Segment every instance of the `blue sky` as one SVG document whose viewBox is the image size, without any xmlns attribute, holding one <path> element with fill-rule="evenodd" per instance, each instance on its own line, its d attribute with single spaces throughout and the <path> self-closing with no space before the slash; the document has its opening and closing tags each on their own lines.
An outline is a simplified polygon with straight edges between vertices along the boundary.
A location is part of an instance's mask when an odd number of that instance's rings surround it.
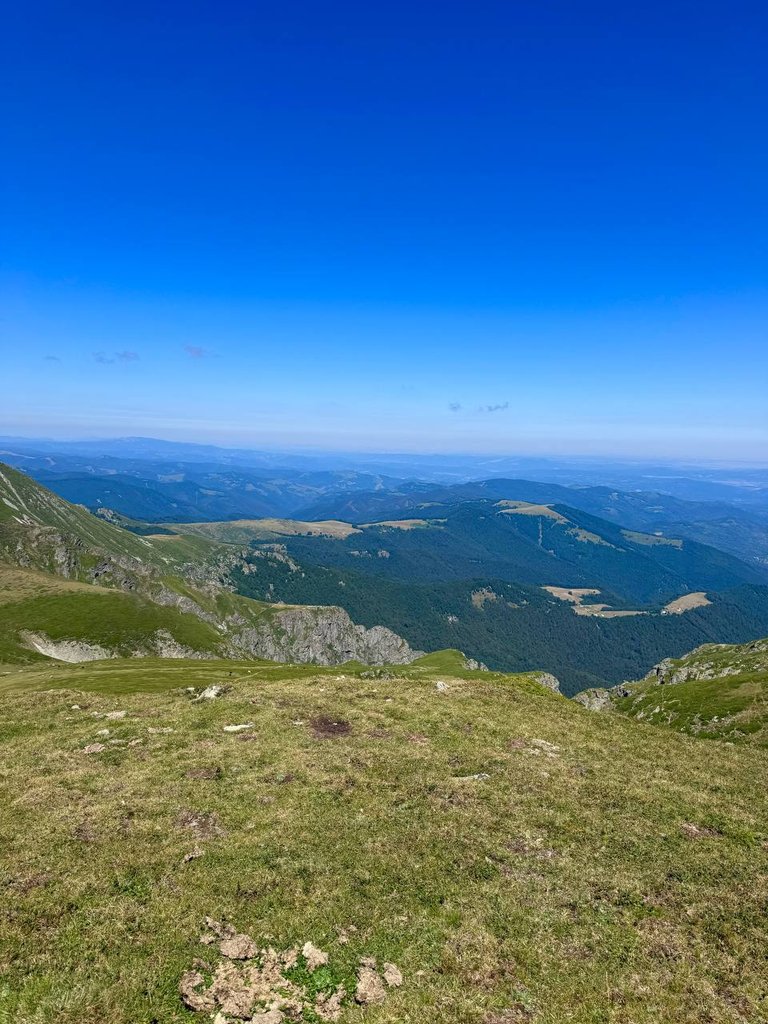
<svg viewBox="0 0 768 1024">
<path fill-rule="evenodd" d="M 31 3 L 11 11 L 0 54 L 4 159 L 0 168 L 0 264 L 3 391 L 0 432 L 72 437 L 138 434 L 222 443 L 409 450 L 616 454 L 768 459 L 768 134 L 765 129 L 768 76 L 763 51 L 768 15 L 763 4 L 615 3 L 174 3 Z"/>
</svg>

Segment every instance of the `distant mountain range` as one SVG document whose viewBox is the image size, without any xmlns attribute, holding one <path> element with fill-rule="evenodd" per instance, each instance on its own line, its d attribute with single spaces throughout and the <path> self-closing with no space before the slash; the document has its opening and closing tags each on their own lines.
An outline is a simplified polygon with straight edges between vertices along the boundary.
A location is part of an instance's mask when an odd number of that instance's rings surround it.
<svg viewBox="0 0 768 1024">
<path fill-rule="evenodd" d="M 71 579 L 131 589 L 150 600 L 203 587 L 192 603 L 220 624 L 237 614 L 220 594 L 211 607 L 205 589 L 213 584 L 247 598 L 245 620 L 257 614 L 262 626 L 280 604 L 342 610 L 349 625 L 323 648 L 322 658 L 342 660 L 353 649 L 370 661 L 378 656 L 352 640 L 349 630 L 385 628 L 411 651 L 458 648 L 474 659 L 502 671 L 547 670 L 561 679 L 565 693 L 642 676 L 654 663 L 707 642 L 743 642 L 768 632 L 768 510 L 741 500 L 742 490 L 758 496 L 757 478 L 734 488 L 735 501 L 687 501 L 667 493 L 500 478 L 446 484 L 373 475 L 354 469 L 276 466 L 249 467 L 206 460 L 224 451 L 202 447 L 187 461 L 169 461 L 169 455 L 190 455 L 189 447 L 129 439 L 110 446 L 71 445 L 65 452 L 14 449 L 10 458 L 72 505 L 37 487 L 35 501 L 65 523 L 64 533 L 76 541 L 52 544 L 48 519 L 22 530 L 23 567 L 65 574 L 72 559 L 78 566 Z M 311 661 L 318 649 L 300 641 L 278 656 Z M 201 650 L 221 650 L 221 642 L 206 641 Z M 84 567 L 82 546 L 95 552 Z M 93 575 L 101 557 L 109 571 Z M 231 462 L 258 456 L 235 452 Z M 271 641 L 250 651 L 272 651 Z M 15 477 L 34 489 L 28 475 Z M 136 560 L 149 567 L 137 573 Z"/>
</svg>

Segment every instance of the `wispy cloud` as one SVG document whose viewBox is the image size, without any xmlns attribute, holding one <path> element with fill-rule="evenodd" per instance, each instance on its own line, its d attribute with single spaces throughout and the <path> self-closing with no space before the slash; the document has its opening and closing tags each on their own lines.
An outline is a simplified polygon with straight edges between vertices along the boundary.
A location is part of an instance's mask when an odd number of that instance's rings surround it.
<svg viewBox="0 0 768 1024">
<path fill-rule="evenodd" d="M 191 358 L 195 359 L 199 359 L 203 358 L 209 354 L 209 351 L 203 347 L 195 345 L 185 345 L 184 348 L 185 353 Z"/>
<path fill-rule="evenodd" d="M 495 403 L 479 405 L 473 408 L 476 413 L 493 413 L 509 409 L 509 401 L 501 403 Z M 448 404 L 449 411 L 456 413 L 464 411 L 464 406 L 459 401 L 453 401 Z M 471 408 L 466 411 L 472 412 Z"/>
<path fill-rule="evenodd" d="M 129 350 L 124 350 L 108 354 L 102 351 L 93 353 L 93 358 L 96 363 L 107 365 L 117 362 L 133 362 L 137 361 L 141 358 L 137 352 Z"/>
<path fill-rule="evenodd" d="M 49 354 L 43 357 L 44 361 L 57 362 L 61 362 L 60 356 Z"/>
</svg>

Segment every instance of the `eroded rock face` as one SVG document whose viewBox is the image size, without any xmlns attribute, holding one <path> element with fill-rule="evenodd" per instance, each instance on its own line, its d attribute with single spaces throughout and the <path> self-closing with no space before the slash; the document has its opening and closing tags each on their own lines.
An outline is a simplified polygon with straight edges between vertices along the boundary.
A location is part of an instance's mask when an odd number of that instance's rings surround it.
<svg viewBox="0 0 768 1024">
<path fill-rule="evenodd" d="M 98 644 L 72 640 L 64 640 L 56 641 L 44 634 L 28 631 L 22 631 L 20 635 L 25 645 L 39 653 L 59 661 L 74 663 L 109 659 L 117 657 L 116 652 L 103 647 Z"/>
<path fill-rule="evenodd" d="M 324 665 L 332 665 L 354 660 L 373 665 L 385 664 L 408 664 L 424 653 L 414 651 L 404 639 L 385 627 L 379 626 L 368 628 L 354 624 L 345 610 L 334 607 L 296 607 L 274 612 L 263 622 L 244 628 L 229 641 L 234 656 L 247 655 L 280 662 L 297 662 Z"/>
</svg>

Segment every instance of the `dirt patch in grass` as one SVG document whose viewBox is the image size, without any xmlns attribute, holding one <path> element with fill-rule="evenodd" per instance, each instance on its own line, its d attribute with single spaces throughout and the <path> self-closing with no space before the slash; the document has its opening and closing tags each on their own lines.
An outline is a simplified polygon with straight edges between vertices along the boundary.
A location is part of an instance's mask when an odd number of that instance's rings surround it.
<svg viewBox="0 0 768 1024">
<path fill-rule="evenodd" d="M 196 839 L 202 840 L 226 836 L 226 830 L 221 826 L 218 816 L 212 812 L 184 809 L 177 815 L 176 826 L 191 832 Z"/>
<path fill-rule="evenodd" d="M 322 715 L 314 717 L 310 721 L 310 725 L 315 737 L 321 739 L 337 738 L 351 734 L 352 730 L 351 724 L 343 718 L 336 718 L 326 715 Z"/>
<path fill-rule="evenodd" d="M 187 779 L 198 780 L 217 780 L 222 778 L 223 774 L 223 769 L 219 766 L 200 766 L 188 770 L 185 774 Z"/>
<path fill-rule="evenodd" d="M 681 830 L 686 837 L 691 839 L 710 838 L 717 838 L 723 835 L 718 829 L 705 826 L 700 826 L 691 822 L 684 822 L 681 826 Z"/>
</svg>

